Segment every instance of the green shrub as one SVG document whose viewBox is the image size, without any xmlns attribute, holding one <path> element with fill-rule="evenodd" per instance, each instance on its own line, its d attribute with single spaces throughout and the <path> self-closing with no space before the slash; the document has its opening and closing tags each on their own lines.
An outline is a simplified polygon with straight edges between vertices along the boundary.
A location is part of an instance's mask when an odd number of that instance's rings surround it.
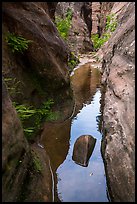
<svg viewBox="0 0 137 204">
<path fill-rule="evenodd" d="M 30 40 L 28 40 L 20 36 L 17 36 L 13 33 L 9 33 L 7 34 L 5 39 L 8 44 L 10 47 L 13 53 L 16 52 L 22 53 L 26 50 L 28 49 L 29 43 L 33 42 Z"/>
<path fill-rule="evenodd" d="M 51 107 L 54 102 L 54 101 L 50 99 L 43 103 L 43 104 L 41 108 L 37 109 L 32 106 L 28 106 L 23 104 L 18 104 L 14 102 L 13 103 L 13 104 L 15 107 L 20 119 L 22 123 L 25 135 L 28 140 L 34 139 L 33 138 L 35 133 L 40 127 L 42 122 L 47 121 L 52 121 L 58 119 L 58 114 L 51 111 Z M 30 125 L 31 123 L 31 127 Z"/>
<path fill-rule="evenodd" d="M 20 105 L 15 104 L 17 103 L 13 103 L 20 118 L 22 122 L 25 120 L 29 118 L 35 114 L 36 114 L 36 110 L 35 109 L 34 110 L 32 106 Z"/>
<path fill-rule="evenodd" d="M 18 104 L 14 102 L 13 103 L 13 104 L 15 108 L 22 123 L 25 136 L 28 140 L 32 138 L 32 136 L 36 129 L 36 128 L 35 124 L 34 127 L 28 127 L 28 124 L 27 127 L 25 123 L 27 122 L 29 124 L 28 120 L 36 114 L 36 110 L 31 106 L 29 106 L 22 104 Z"/>
<path fill-rule="evenodd" d="M 110 32 L 114 32 L 117 26 L 117 22 L 115 16 L 115 14 L 111 14 L 111 15 L 106 16 L 106 25 L 105 30 L 108 31 L 110 30 Z"/>
<path fill-rule="evenodd" d="M 68 62 L 68 67 L 70 68 L 71 72 L 79 62 L 79 59 L 77 59 L 73 52 L 70 52 L 70 54 Z"/>
<path fill-rule="evenodd" d="M 7 86 L 7 88 L 9 92 L 10 96 L 14 96 L 16 94 L 22 94 L 20 90 L 20 87 L 24 85 L 23 84 L 21 81 L 17 80 L 17 78 L 13 77 L 9 78 L 11 77 L 4 77 L 4 80 Z"/>
<path fill-rule="evenodd" d="M 41 122 L 46 121 L 56 120 L 58 118 L 58 114 L 54 112 L 51 111 L 51 107 L 54 103 L 55 102 L 51 99 L 48 99 L 47 101 L 43 103 L 41 108 L 39 109 L 37 109 L 37 115 L 39 115 L 39 118 Z"/>
<path fill-rule="evenodd" d="M 113 14 L 109 15 L 105 18 L 107 19 L 106 24 L 105 31 L 106 31 L 99 39 L 99 35 L 97 34 L 92 34 L 91 38 L 95 49 L 99 49 L 105 42 L 107 42 L 110 37 L 112 32 L 114 32 L 117 26 L 117 22 L 115 18 L 115 15 Z"/>
<path fill-rule="evenodd" d="M 99 38 L 99 35 L 97 34 L 92 34 L 92 39 L 95 50 L 96 49 L 100 48 L 105 42 L 109 39 L 110 35 L 105 33 L 104 35 L 103 33 L 103 36 Z"/>
<path fill-rule="evenodd" d="M 72 10 L 68 8 L 65 18 L 66 19 L 59 18 L 61 17 L 56 17 L 56 18 L 55 22 L 58 30 L 62 38 L 65 40 L 67 39 L 69 31 L 71 27 L 72 14 Z"/>
</svg>

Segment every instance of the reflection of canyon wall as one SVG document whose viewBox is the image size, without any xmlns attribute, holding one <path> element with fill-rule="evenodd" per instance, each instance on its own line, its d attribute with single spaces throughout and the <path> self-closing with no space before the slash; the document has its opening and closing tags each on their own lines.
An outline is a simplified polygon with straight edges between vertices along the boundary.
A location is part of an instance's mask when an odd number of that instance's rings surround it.
<svg viewBox="0 0 137 204">
<path fill-rule="evenodd" d="M 66 157 L 69 149 L 70 130 L 71 126 L 71 120 L 66 120 L 65 122 L 55 123 L 47 123 L 45 124 L 44 129 L 41 136 L 41 142 L 45 147 L 48 154 L 50 158 L 51 164 L 54 172 L 61 164 L 62 164 Z"/>
<path fill-rule="evenodd" d="M 69 119 L 64 122 L 56 123 L 46 123 L 44 127 L 44 129 L 41 136 L 40 143 L 42 143 L 46 150 L 50 158 L 50 161 L 52 169 L 54 175 L 55 189 L 55 202 L 60 202 L 60 200 L 58 197 L 57 189 L 57 184 L 58 180 L 56 172 L 57 168 L 64 162 L 68 153 L 69 149 L 70 132 L 71 128 L 71 120 Z"/>
<path fill-rule="evenodd" d="M 75 96 L 76 109 L 75 114 L 83 107 L 83 104 L 91 102 L 92 98 L 96 92 L 96 88 L 99 86 L 100 82 L 100 75 L 99 70 L 91 67 L 91 63 L 87 63 L 87 64 L 81 66 L 79 69 L 75 70 L 75 74 L 73 75 L 71 80 L 72 80 L 74 94 Z"/>
</svg>

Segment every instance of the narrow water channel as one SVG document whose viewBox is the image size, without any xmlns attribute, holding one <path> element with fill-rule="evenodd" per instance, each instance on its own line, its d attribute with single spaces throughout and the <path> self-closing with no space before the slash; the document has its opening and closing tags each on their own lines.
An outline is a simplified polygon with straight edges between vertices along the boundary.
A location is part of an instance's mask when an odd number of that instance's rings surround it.
<svg viewBox="0 0 137 204">
<path fill-rule="evenodd" d="M 106 178 L 105 173 L 103 161 L 100 150 L 101 146 L 102 135 L 99 131 L 99 124 L 98 119 L 101 115 L 100 110 L 100 101 L 101 97 L 100 84 L 100 74 L 98 69 L 92 67 L 90 62 L 86 64 L 81 66 L 75 70 L 71 77 L 71 81 L 74 93 L 75 99 L 75 109 L 73 117 L 63 122 L 55 123 L 50 123 L 46 124 L 45 130 L 42 135 L 41 142 L 45 147 L 49 155 L 51 160 L 51 164 L 55 178 L 55 201 L 68 202 L 109 202 L 107 194 Z M 91 156 L 87 167 L 84 167 L 77 164 L 72 160 L 72 156 L 74 144 L 77 138 L 82 135 L 87 135 L 85 134 L 92 135 L 96 140 L 96 144 L 93 152 Z"/>
</svg>

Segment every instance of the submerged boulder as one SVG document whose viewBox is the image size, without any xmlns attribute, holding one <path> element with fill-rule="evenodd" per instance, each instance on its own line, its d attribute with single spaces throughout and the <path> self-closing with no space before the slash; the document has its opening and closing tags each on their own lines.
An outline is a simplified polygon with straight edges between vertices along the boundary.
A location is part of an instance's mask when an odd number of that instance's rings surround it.
<svg viewBox="0 0 137 204">
<path fill-rule="evenodd" d="M 90 158 L 95 146 L 96 140 L 95 138 L 90 135 L 83 135 L 78 138 L 77 139 L 74 145 L 73 152 L 73 154 L 72 159 L 78 164 L 82 166 L 86 167 L 88 166 L 89 158 Z"/>
</svg>

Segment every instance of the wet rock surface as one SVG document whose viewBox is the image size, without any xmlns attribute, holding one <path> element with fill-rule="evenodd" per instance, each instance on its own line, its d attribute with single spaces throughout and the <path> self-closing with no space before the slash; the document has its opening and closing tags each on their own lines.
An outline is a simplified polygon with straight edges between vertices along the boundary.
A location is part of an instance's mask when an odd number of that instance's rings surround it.
<svg viewBox="0 0 137 204">
<path fill-rule="evenodd" d="M 88 166 L 88 162 L 91 156 L 95 146 L 96 141 L 95 137 L 94 139 L 91 135 L 83 135 L 79 137 L 78 137 L 74 145 L 73 152 L 73 154 L 72 159 L 78 164 L 85 167 Z"/>
<path fill-rule="evenodd" d="M 135 5 L 133 2 L 121 3 L 116 2 L 112 10 L 116 14 L 118 19 L 119 25 L 115 31 L 112 36 L 103 48 L 103 71 L 102 82 L 105 86 L 106 89 L 104 97 L 103 122 L 104 133 L 104 137 L 102 145 L 102 149 L 105 162 L 106 166 L 106 171 L 108 179 L 108 184 L 112 201 L 117 202 L 131 202 L 135 201 Z"/>
</svg>

